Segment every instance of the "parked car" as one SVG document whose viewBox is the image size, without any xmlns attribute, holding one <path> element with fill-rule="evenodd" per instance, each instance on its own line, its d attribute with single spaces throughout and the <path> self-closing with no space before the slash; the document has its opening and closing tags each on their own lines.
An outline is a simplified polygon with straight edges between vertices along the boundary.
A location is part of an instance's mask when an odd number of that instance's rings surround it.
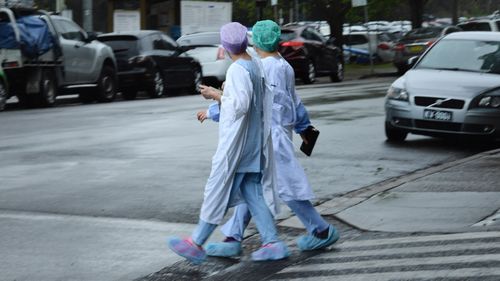
<svg viewBox="0 0 500 281">
<path fill-rule="evenodd" d="M 386 119 L 385 124 L 386 137 L 390 141 L 404 141 L 408 133 L 436 136 L 478 136 L 494 138 L 500 138 L 500 36 L 492 32 L 457 32 L 446 36 L 434 44 L 416 63 L 406 74 L 398 79 L 390 86 L 385 102 Z M 415 62 L 415 57 L 410 60 Z"/>
<path fill-rule="evenodd" d="M 493 18 L 491 19 L 479 19 L 466 21 L 458 24 L 456 25 L 459 27 L 464 31 L 500 31 L 500 18 Z"/>
<path fill-rule="evenodd" d="M 332 82 L 339 82 L 343 80 L 344 76 L 344 67 L 342 61 L 342 54 L 339 48 L 334 45 L 332 40 L 327 40 L 313 27 L 306 25 L 292 25 L 282 28 L 279 51 L 286 60 L 290 63 L 294 70 L 296 77 L 302 80 L 306 84 L 314 83 L 316 76 L 330 76 Z"/>
<path fill-rule="evenodd" d="M 203 82 L 208 85 L 219 87 L 225 79 L 226 72 L 232 62 L 230 58 L 226 54 L 220 42 L 220 32 L 202 32 L 181 36 L 176 42 L 182 47 L 188 48 L 186 55 L 196 58 L 200 63 L 202 67 L 203 77 Z"/>
<path fill-rule="evenodd" d="M 7 80 L 1 66 L 0 67 L 0 111 L 3 111 L 5 107 L 7 99 L 8 99 L 8 87 Z"/>
<path fill-rule="evenodd" d="M 160 31 L 148 30 L 127 32 L 111 33 L 99 35 L 98 39 L 112 48 L 117 60 L 118 70 L 119 89 L 125 99 L 135 99 L 139 91 L 146 91 L 151 98 L 156 98 L 164 95 L 168 95 L 171 90 L 178 89 L 186 89 L 191 93 L 196 93 L 199 86 L 202 80 L 202 69 L 200 63 L 195 59 L 184 54 L 185 49 L 181 48 L 174 40 Z"/>
<path fill-rule="evenodd" d="M 396 44 L 393 48 L 395 52 L 394 59 L 394 64 L 400 74 L 402 74 L 409 69 L 408 59 L 414 56 L 419 56 L 438 39 L 442 36 L 457 31 L 462 31 L 458 28 L 453 26 L 443 27 L 445 26 L 434 26 L 432 27 L 425 27 L 414 29 L 405 34 Z"/>
<path fill-rule="evenodd" d="M 367 58 L 370 49 L 376 60 L 383 62 L 391 62 L 394 58 L 394 47 L 396 39 L 391 33 L 385 32 L 367 32 L 359 31 L 344 34 L 344 50 L 349 58 L 350 61 L 356 60 L 360 51 L 363 51 L 360 53 L 365 53 Z"/>
<path fill-rule="evenodd" d="M 111 101 L 115 98 L 116 78 L 116 64 L 114 55 L 111 48 L 95 40 L 95 35 L 87 33 L 74 22 L 67 18 L 32 9 L 0 8 L 0 59 L 2 66 L 9 81 L 9 93 L 17 96 L 21 104 L 29 106 L 54 106 L 57 95 L 79 93 L 82 101 L 92 101 L 97 100 L 105 102 Z"/>
</svg>

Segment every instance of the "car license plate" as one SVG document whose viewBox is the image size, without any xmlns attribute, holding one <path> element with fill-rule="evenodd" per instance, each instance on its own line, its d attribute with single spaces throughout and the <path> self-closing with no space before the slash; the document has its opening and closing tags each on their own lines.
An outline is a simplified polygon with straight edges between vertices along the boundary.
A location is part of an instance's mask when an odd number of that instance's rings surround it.
<svg viewBox="0 0 500 281">
<path fill-rule="evenodd" d="M 419 45 L 415 46 L 410 46 L 408 47 L 408 51 L 411 53 L 419 53 L 423 51 L 424 47 Z"/>
<path fill-rule="evenodd" d="M 439 111 L 435 110 L 425 109 L 423 114 L 423 118 L 426 119 L 432 120 L 447 121 L 451 121 L 452 119 L 452 112 L 446 111 Z"/>
</svg>

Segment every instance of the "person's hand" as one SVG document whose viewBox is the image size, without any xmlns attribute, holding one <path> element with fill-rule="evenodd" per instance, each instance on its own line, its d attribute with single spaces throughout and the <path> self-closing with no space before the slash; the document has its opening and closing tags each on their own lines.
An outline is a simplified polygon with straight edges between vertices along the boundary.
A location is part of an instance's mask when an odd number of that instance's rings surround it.
<svg viewBox="0 0 500 281">
<path fill-rule="evenodd" d="M 304 133 L 301 133 L 300 135 L 302 139 L 305 144 L 309 144 L 308 143 L 307 139 Z"/>
<path fill-rule="evenodd" d="M 201 85 L 199 86 L 201 95 L 206 99 L 213 99 L 219 101 L 220 101 L 220 97 L 222 93 L 221 91 L 209 86 L 203 85 Z"/>
<path fill-rule="evenodd" d="M 200 120 L 200 123 L 204 123 L 202 122 L 204 121 L 208 118 L 207 117 L 206 111 L 199 111 L 197 114 L 197 118 L 199 122 Z"/>
</svg>

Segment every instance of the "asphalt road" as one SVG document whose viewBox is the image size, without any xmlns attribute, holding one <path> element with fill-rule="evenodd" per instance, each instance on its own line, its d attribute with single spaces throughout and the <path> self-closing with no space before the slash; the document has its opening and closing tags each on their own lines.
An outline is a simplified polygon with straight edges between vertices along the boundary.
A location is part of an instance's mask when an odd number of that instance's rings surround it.
<svg viewBox="0 0 500 281">
<path fill-rule="evenodd" d="M 62 106 L 46 109 L 21 110 L 12 106 L 0 115 L 0 231 L 1 235 L 0 252 L 9 254 L 0 256 L 0 271 L 6 280 L 130 280 L 158 270 L 179 260 L 166 249 L 164 240 L 168 235 L 189 233 L 197 219 L 204 185 L 210 169 L 210 161 L 217 142 L 217 125 L 209 122 L 201 124 L 195 120 L 195 112 L 205 108 L 210 103 L 197 96 L 181 96 L 154 100 L 144 99 L 133 101 L 86 105 L 75 104 L 70 100 L 64 101 Z M 298 87 L 298 92 L 309 110 L 313 123 L 322 132 L 312 157 L 299 156 L 320 202 L 370 184 L 442 163 L 455 160 L 492 148 L 490 145 L 468 144 L 411 135 L 403 145 L 386 144 L 383 129 L 383 96 L 393 77 Z"/>
</svg>

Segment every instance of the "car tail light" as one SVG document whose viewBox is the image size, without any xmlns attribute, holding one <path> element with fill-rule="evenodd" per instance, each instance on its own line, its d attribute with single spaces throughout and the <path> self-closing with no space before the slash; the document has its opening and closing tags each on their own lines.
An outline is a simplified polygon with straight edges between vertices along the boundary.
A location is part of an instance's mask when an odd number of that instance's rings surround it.
<svg viewBox="0 0 500 281">
<path fill-rule="evenodd" d="M 217 54 L 217 58 L 215 59 L 220 60 L 224 60 L 225 58 L 225 50 L 221 47 L 219 47 L 218 50 Z"/>
<path fill-rule="evenodd" d="M 398 44 L 392 48 L 396 51 L 403 51 L 405 47 L 405 45 L 403 44 Z"/>
<path fill-rule="evenodd" d="M 386 43 L 380 43 L 378 46 L 379 49 L 384 50 L 389 50 L 390 48 L 390 46 Z"/>
<path fill-rule="evenodd" d="M 436 42 L 433 40 L 429 41 L 426 43 L 427 48 L 428 47 L 430 47 Z"/>
<path fill-rule="evenodd" d="M 281 43 L 281 46 L 286 47 L 300 47 L 304 45 L 304 42 L 300 41 L 288 41 Z"/>
</svg>

